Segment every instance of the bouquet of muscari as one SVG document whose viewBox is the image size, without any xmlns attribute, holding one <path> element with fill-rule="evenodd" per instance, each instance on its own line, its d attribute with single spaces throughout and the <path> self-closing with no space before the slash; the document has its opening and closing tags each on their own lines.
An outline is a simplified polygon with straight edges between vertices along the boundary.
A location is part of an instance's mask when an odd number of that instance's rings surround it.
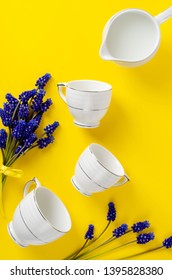
<svg viewBox="0 0 172 280">
<path fill-rule="evenodd" d="M 44 101 L 45 93 L 46 95 L 45 87 L 52 76 L 48 73 L 36 80 L 35 88 L 31 90 L 22 92 L 17 99 L 9 93 L 6 94 L 6 101 L 3 105 L 3 108 L 0 108 L 0 117 L 5 128 L 0 129 L 0 146 L 2 154 L 2 160 L 0 168 L 0 172 L 2 176 L 2 179 L 0 179 L 0 191 L 1 197 L 7 177 L 8 176 L 21 178 L 23 171 L 18 169 L 14 169 L 13 166 L 16 161 L 27 153 L 31 150 L 37 147 L 40 149 L 47 147 L 51 143 L 53 143 L 54 139 L 53 134 L 55 130 L 60 124 L 56 121 L 53 123 L 46 126 L 43 133 L 40 137 L 37 134 L 37 130 L 39 126 L 45 112 L 49 109 L 52 104 L 52 100 L 49 98 Z"/>
<path fill-rule="evenodd" d="M 128 246 L 135 244 L 142 246 L 148 243 L 153 240 L 154 240 L 155 236 L 153 232 L 143 232 L 150 227 L 149 221 L 145 221 L 134 223 L 130 228 L 126 223 L 122 224 L 114 229 L 113 230 L 111 236 L 105 240 L 101 242 L 100 241 L 112 222 L 116 221 L 116 211 L 114 203 L 111 202 L 108 204 L 107 223 L 105 227 L 97 237 L 94 237 L 94 225 L 90 224 L 85 234 L 85 240 L 83 246 L 65 258 L 65 260 L 82 260 L 80 259 L 86 260 L 97 259 L 109 253 L 115 253 L 115 251 L 123 247 Z M 156 251 L 162 249 L 168 249 L 172 247 L 172 235 L 163 241 L 158 247 L 154 247 L 136 254 L 122 257 L 121 256 L 120 260 L 126 259 L 148 253 L 149 252 Z M 133 233 L 135 235 L 133 239 L 120 245 L 115 244 L 118 239 Z M 110 259 L 119 259 L 114 254 Z M 104 249 L 104 251 L 101 250 Z"/>
</svg>

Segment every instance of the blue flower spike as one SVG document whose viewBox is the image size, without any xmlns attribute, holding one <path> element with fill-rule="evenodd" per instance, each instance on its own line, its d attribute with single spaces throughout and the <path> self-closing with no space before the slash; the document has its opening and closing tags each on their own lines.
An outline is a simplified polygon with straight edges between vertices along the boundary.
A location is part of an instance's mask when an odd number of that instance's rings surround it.
<svg viewBox="0 0 172 280">
<path fill-rule="evenodd" d="M 32 89 L 34 90 L 26 91 L 22 92 L 19 96 L 19 101 L 20 99 L 23 103 L 27 103 L 29 100 L 29 99 L 34 97 L 37 93 L 36 89 Z"/>
<path fill-rule="evenodd" d="M 13 130 L 12 135 L 14 138 L 18 140 L 21 139 L 24 133 L 26 126 L 26 122 L 24 120 L 20 120 L 19 122 Z"/>
<path fill-rule="evenodd" d="M 12 119 L 11 115 L 7 113 L 7 112 L 0 108 L 0 115 L 3 125 L 7 127 L 11 127 L 12 125 Z"/>
<path fill-rule="evenodd" d="M 90 224 L 87 231 L 85 235 L 85 239 L 92 240 L 94 237 L 94 225 Z"/>
<path fill-rule="evenodd" d="M 163 243 L 163 248 L 164 246 L 167 250 L 168 249 L 172 247 L 172 236 L 170 236 L 170 237 L 164 240 Z"/>
<path fill-rule="evenodd" d="M 150 232 L 152 233 L 147 233 L 141 234 L 137 236 L 137 244 L 145 244 L 151 241 L 152 239 L 153 241 L 155 237 L 154 233 Z"/>
<path fill-rule="evenodd" d="M 39 78 L 36 82 L 35 87 L 36 85 L 39 89 L 43 89 L 46 85 L 50 79 L 51 77 L 52 76 L 48 73 L 45 74 L 45 75 Z"/>
<path fill-rule="evenodd" d="M 50 144 L 54 142 L 54 138 L 51 134 L 51 136 L 45 137 L 38 140 L 38 148 L 42 149 L 46 147 Z"/>
<path fill-rule="evenodd" d="M 48 99 L 43 103 L 42 104 L 41 108 L 41 112 L 46 112 L 50 107 L 53 103 L 50 97 L 49 99 Z"/>
<path fill-rule="evenodd" d="M 7 133 L 4 129 L 0 129 L 0 148 L 4 148 L 5 149 L 6 148 L 7 134 Z"/>
<path fill-rule="evenodd" d="M 117 238 L 121 237 L 123 235 L 127 232 L 128 228 L 128 225 L 126 224 L 122 224 L 120 227 L 116 228 L 113 232 L 113 236 Z"/>
<path fill-rule="evenodd" d="M 47 136 L 49 136 L 53 134 L 56 129 L 59 125 L 59 122 L 56 121 L 52 124 L 50 124 L 45 127 L 44 130 Z"/>
<path fill-rule="evenodd" d="M 8 102 L 12 109 L 15 109 L 19 102 L 17 98 L 13 97 L 10 93 L 7 93 L 6 96 L 6 98 Z"/>
<path fill-rule="evenodd" d="M 116 211 L 115 206 L 113 202 L 111 202 L 108 204 L 109 210 L 108 208 L 107 219 L 109 221 L 115 221 L 116 217 Z"/>
<path fill-rule="evenodd" d="M 131 226 L 133 232 L 136 233 L 137 233 L 145 229 L 150 227 L 150 223 L 147 221 L 143 221 L 145 222 L 138 222 L 134 224 L 132 225 L 134 226 Z"/>
</svg>

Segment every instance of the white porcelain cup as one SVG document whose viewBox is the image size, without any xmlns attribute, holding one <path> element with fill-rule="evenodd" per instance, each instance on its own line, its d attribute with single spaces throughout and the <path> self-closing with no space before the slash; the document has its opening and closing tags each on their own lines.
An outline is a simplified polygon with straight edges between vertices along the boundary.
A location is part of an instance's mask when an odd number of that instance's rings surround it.
<svg viewBox="0 0 172 280">
<path fill-rule="evenodd" d="M 30 245 L 43 245 L 53 241 L 59 238 L 69 231 L 71 227 L 71 221 L 70 216 L 65 206 L 61 200 L 52 192 L 48 189 L 41 186 L 40 182 L 35 178 L 26 183 L 24 193 L 24 197 L 16 209 L 14 215 L 13 219 L 8 225 L 8 231 L 11 237 L 18 245 L 22 247 L 26 247 Z M 35 189 L 29 193 L 28 192 L 30 187 L 33 183 L 37 186 Z"/>
<path fill-rule="evenodd" d="M 75 170 L 75 173 L 71 180 L 74 187 L 83 194 L 89 196 L 94 193 L 103 191 L 113 186 L 120 186 L 125 183 L 129 181 L 128 177 L 125 173 L 123 168 L 121 164 L 118 160 L 112 153 L 102 146 L 98 144 L 93 143 L 86 148 L 78 159 Z"/>
<path fill-rule="evenodd" d="M 118 64 L 127 67 L 134 67 L 143 65 L 147 62 L 154 56 L 158 49 L 160 44 L 160 24 L 172 17 L 172 6 L 166 10 L 155 17 L 143 10 L 137 9 L 129 9 L 123 10 L 112 16 L 109 20 L 105 26 L 103 33 L 103 41 L 100 50 L 100 55 L 102 59 L 107 60 L 113 61 Z"/>
<path fill-rule="evenodd" d="M 59 93 L 64 102 L 66 103 L 70 112 L 74 118 L 74 122 L 77 126 L 85 128 L 94 128 L 99 126 L 101 120 L 105 115 L 107 111 L 110 104 L 112 92 L 112 86 L 104 82 L 92 80 L 74 80 L 76 81 L 71 81 L 67 83 L 57 83 Z M 62 92 L 64 87 L 66 90 L 66 95 Z"/>
</svg>

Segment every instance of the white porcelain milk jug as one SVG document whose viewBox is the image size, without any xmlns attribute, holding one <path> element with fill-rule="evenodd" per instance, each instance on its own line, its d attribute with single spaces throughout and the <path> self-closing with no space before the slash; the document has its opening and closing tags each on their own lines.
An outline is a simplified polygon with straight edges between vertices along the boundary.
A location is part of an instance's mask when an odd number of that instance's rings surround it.
<svg viewBox="0 0 172 280">
<path fill-rule="evenodd" d="M 120 12 L 112 16 L 105 26 L 103 33 L 103 41 L 100 50 L 100 55 L 102 59 L 107 60 L 113 61 L 118 64 L 127 67 L 134 67 L 142 65 L 149 61 L 153 57 L 157 51 L 160 43 L 160 29 L 159 25 L 165 21 L 172 16 L 172 6 L 166 10 L 158 15 L 154 17 L 145 11 L 138 9 L 127 9 Z"/>
</svg>

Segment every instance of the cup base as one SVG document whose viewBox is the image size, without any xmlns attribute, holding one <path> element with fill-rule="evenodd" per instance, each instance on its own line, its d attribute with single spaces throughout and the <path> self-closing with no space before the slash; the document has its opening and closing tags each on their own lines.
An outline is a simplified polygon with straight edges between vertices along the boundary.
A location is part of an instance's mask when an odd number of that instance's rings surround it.
<svg viewBox="0 0 172 280">
<path fill-rule="evenodd" d="M 91 124 L 82 123 L 75 121 L 74 120 L 74 124 L 79 127 L 84 128 L 89 128 L 87 129 L 96 128 L 100 125 L 100 122 Z"/>
<path fill-rule="evenodd" d="M 27 245 L 22 244 L 19 240 L 18 242 L 18 239 L 13 229 L 12 222 L 10 222 L 7 227 L 8 231 L 9 234 L 12 239 L 15 243 L 21 247 L 25 248 L 25 247 L 29 246 Z"/>
<path fill-rule="evenodd" d="M 89 193 L 83 192 L 80 188 L 76 182 L 74 178 L 74 175 L 71 179 L 71 182 L 74 187 L 81 193 L 86 196 L 91 196 L 91 194 Z"/>
</svg>

